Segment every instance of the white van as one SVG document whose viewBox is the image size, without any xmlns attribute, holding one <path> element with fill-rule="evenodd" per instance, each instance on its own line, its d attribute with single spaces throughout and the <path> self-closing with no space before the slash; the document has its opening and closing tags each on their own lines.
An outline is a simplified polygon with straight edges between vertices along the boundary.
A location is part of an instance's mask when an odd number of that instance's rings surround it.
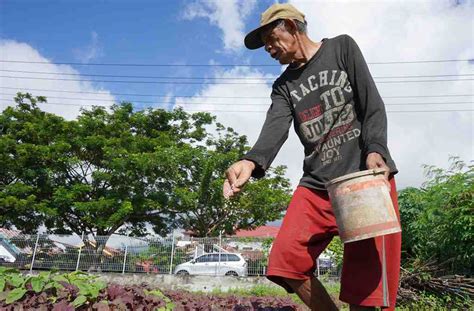
<svg viewBox="0 0 474 311">
<path fill-rule="evenodd" d="M 213 253 L 202 255 L 190 261 L 177 265 L 174 270 L 174 274 L 181 275 L 205 275 L 228 276 L 247 276 L 247 263 L 243 257 L 239 254 L 233 253 Z"/>
</svg>

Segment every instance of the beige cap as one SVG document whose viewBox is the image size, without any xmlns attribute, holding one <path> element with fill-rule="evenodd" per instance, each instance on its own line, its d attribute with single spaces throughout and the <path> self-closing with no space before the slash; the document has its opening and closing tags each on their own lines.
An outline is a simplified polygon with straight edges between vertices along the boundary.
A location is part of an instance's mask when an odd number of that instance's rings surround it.
<svg viewBox="0 0 474 311">
<path fill-rule="evenodd" d="M 305 18 L 304 14 L 297 10 L 295 7 L 288 3 L 280 4 L 277 3 L 271 6 L 265 11 L 261 14 L 260 26 L 247 34 L 244 40 L 245 46 L 249 49 L 257 49 L 265 45 L 261 40 L 260 33 L 265 26 L 279 19 L 293 19 L 305 23 Z"/>
</svg>

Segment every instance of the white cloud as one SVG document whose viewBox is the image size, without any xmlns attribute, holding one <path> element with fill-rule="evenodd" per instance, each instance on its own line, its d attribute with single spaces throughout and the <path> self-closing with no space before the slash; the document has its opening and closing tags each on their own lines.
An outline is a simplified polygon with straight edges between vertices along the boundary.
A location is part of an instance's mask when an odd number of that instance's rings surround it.
<svg viewBox="0 0 474 311">
<path fill-rule="evenodd" d="M 474 8 L 468 3 L 454 6 L 452 1 L 390 1 L 368 2 L 342 1 L 291 1 L 297 8 L 306 13 L 311 37 L 318 40 L 323 37 L 331 37 L 344 33 L 350 34 L 358 43 L 368 62 L 432 60 L 465 59 L 472 58 L 474 52 L 472 44 Z M 398 181 L 400 187 L 420 185 L 424 181 L 422 164 L 431 164 L 447 168 L 449 155 L 457 155 L 466 161 L 473 160 L 473 112 L 439 112 L 437 113 L 389 113 L 389 146 L 400 171 Z M 473 94 L 474 89 L 472 81 L 462 82 L 445 82 L 417 83 L 377 84 L 382 97 L 396 96 L 463 94 Z M 473 66 L 464 61 L 456 63 L 432 63 L 385 65 L 370 65 L 374 77 L 386 76 L 462 74 L 472 73 Z M 388 110 L 443 110 L 472 109 L 473 96 L 463 97 L 392 99 L 384 99 Z M 469 104 L 423 105 L 403 106 L 393 103 L 415 103 L 472 102 Z M 447 77 L 439 79 L 455 79 L 459 77 Z M 310 14 L 310 12 L 321 12 L 318 14 Z"/>
<path fill-rule="evenodd" d="M 227 52 L 241 50 L 244 34 L 244 20 L 249 14 L 255 6 L 257 0 L 248 0 L 244 1 L 232 0 L 228 0 L 224 1 L 220 0 L 199 0 L 187 5 L 183 13 L 183 17 L 186 19 L 191 20 L 198 18 L 203 18 L 208 19 L 211 24 L 219 27 L 222 33 L 222 40 L 224 44 L 224 50 Z"/>
<path fill-rule="evenodd" d="M 92 32 L 91 33 L 91 39 L 90 43 L 86 46 L 82 48 L 77 48 L 73 50 L 74 57 L 83 63 L 88 63 L 92 60 L 96 59 L 103 56 L 104 55 L 103 48 L 100 42 L 99 43 L 99 38 L 98 34 L 94 31 Z"/>
<path fill-rule="evenodd" d="M 212 84 L 207 86 L 198 93 L 195 98 L 176 98 L 176 106 L 181 106 L 188 111 L 210 111 L 217 116 L 217 121 L 236 130 L 240 135 L 246 135 L 251 145 L 255 143 L 258 137 L 262 125 L 265 119 L 267 109 L 270 104 L 271 82 L 266 84 L 244 84 L 247 83 L 261 83 L 264 81 L 272 81 L 273 75 L 263 73 L 261 70 L 247 67 L 237 67 L 227 70 L 219 70 L 215 72 L 214 81 L 227 83 L 232 82 L 241 84 L 228 85 L 226 84 Z M 288 166 L 287 175 L 291 180 L 294 186 L 296 186 L 302 174 L 303 149 L 294 131 L 290 128 L 290 135 L 287 141 L 280 151 L 272 166 L 280 165 L 284 165 Z M 233 80 L 229 78 L 239 77 L 239 80 Z"/>
<path fill-rule="evenodd" d="M 473 25 L 473 7 L 468 3 L 453 6 L 451 1 L 380 1 L 376 2 L 346 1 L 290 1 L 307 16 L 310 37 L 318 41 L 324 37 L 331 37 L 345 33 L 350 34 L 358 43 L 368 62 L 457 59 L 472 59 L 474 53 L 472 45 Z M 389 146 L 400 171 L 397 179 L 399 187 L 418 186 L 424 181 L 422 164 L 426 164 L 447 167 L 449 155 L 457 155 L 467 162 L 473 159 L 473 112 L 389 113 Z M 265 110 L 264 106 L 257 106 L 257 103 L 270 102 L 256 97 L 269 97 L 270 88 L 269 84 L 244 86 L 212 85 L 201 90 L 197 96 L 239 96 L 254 97 L 255 100 L 245 99 L 245 103 L 255 103 L 255 107 L 243 106 L 243 99 L 227 99 L 227 106 L 197 105 L 191 109 L 224 110 Z M 464 82 L 446 82 L 425 83 L 378 83 L 379 90 L 383 97 L 396 96 L 473 94 L 474 89 L 472 81 Z M 466 62 L 434 63 L 385 65 L 370 65 L 372 74 L 377 77 L 390 76 L 459 74 L 471 74 L 473 65 Z M 387 110 L 442 110 L 473 109 L 471 97 L 434 97 L 403 99 L 386 98 Z M 221 122 L 248 136 L 251 144 L 255 143 L 265 116 L 265 113 L 216 113 Z M 290 137 L 273 163 L 288 165 L 288 175 L 295 187 L 302 173 L 303 150 L 294 131 L 290 129 Z M 232 75 L 245 76 L 265 76 L 264 72 L 257 69 L 234 69 L 217 73 L 218 78 Z M 425 103 L 462 102 L 471 102 L 462 104 L 430 105 Z M 407 106 L 392 104 L 413 102 L 426 104 Z M 202 98 L 196 98 L 194 102 L 203 102 Z M 217 100 L 206 99 L 208 104 Z M 235 44 L 244 45 L 240 39 Z M 252 21 L 256 26 L 259 21 Z M 195 16 L 203 15 L 202 11 Z M 254 53 L 265 53 L 261 50 Z"/>
<path fill-rule="evenodd" d="M 85 109 L 90 109 L 91 105 L 112 106 L 114 98 L 109 91 L 103 88 L 96 86 L 91 82 L 87 81 L 68 81 L 46 80 L 44 78 L 63 79 L 87 80 L 80 76 L 75 75 L 80 73 L 68 65 L 56 65 L 52 63 L 44 57 L 35 49 L 28 44 L 10 40 L 0 40 L 0 58 L 3 60 L 27 60 L 31 62 L 46 62 L 38 64 L 0 62 L 1 70 L 10 70 L 16 72 L 2 72 L 0 76 L 9 76 L 13 78 L 0 77 L 0 91 L 1 95 L 0 110 L 3 110 L 7 106 L 13 104 L 13 99 L 15 92 L 24 92 L 28 91 L 35 96 L 47 96 L 49 104 L 39 104 L 42 110 L 62 116 L 68 119 L 74 119 L 79 113 L 81 106 Z M 53 74 L 22 73 L 17 71 L 45 72 Z M 92 92 L 100 94 L 74 93 L 66 93 L 63 91 L 74 92 Z M 81 98 L 81 100 L 61 99 L 62 98 Z M 38 79 L 22 79 L 19 77 L 32 77 Z M 72 77 L 65 76 L 62 74 L 75 74 Z M 62 91 L 64 92 L 54 92 L 50 90 Z M 60 103 L 56 106 L 52 103 Z"/>
</svg>

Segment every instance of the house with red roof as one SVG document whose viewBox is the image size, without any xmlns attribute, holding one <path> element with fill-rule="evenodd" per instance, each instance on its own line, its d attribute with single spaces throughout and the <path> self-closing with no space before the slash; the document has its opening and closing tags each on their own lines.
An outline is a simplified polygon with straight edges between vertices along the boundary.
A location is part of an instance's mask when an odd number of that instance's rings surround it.
<svg viewBox="0 0 474 311">
<path fill-rule="evenodd" d="M 280 227 L 278 226 L 261 226 L 254 229 L 240 230 L 236 231 L 236 233 L 232 236 L 235 237 L 244 237 L 263 238 L 275 238 L 277 235 L 279 231 Z"/>
</svg>

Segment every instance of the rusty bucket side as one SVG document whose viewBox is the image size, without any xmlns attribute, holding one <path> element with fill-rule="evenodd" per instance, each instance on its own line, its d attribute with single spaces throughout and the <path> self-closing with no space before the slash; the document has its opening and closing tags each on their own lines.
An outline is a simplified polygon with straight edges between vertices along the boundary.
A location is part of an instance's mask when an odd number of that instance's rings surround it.
<svg viewBox="0 0 474 311">
<path fill-rule="evenodd" d="M 332 180 L 326 185 L 336 219 L 341 240 L 346 243 L 371 238 L 377 236 L 384 235 L 401 231 L 400 225 L 391 200 L 389 190 L 384 179 L 384 170 L 380 169 L 373 169 L 349 174 Z"/>
</svg>

